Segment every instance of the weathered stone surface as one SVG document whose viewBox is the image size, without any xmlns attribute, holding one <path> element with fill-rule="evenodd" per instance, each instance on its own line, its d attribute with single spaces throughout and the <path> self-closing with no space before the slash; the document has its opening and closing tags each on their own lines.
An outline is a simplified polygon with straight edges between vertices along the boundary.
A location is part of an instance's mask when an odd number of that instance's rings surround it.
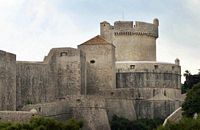
<svg viewBox="0 0 200 130">
<path fill-rule="evenodd" d="M 29 111 L 0 111 L 0 120 L 2 121 L 17 122 L 22 122 L 29 121 L 33 116 L 37 115 L 37 113 Z"/>
<path fill-rule="evenodd" d="M 137 118 L 139 119 L 142 118 L 159 118 L 163 119 L 170 115 L 171 113 L 179 107 L 181 103 L 180 101 L 168 100 L 164 100 L 160 99 L 162 100 L 136 100 L 135 103 L 135 109 L 137 114 Z"/>
<path fill-rule="evenodd" d="M 115 45 L 116 49 L 116 53 L 115 53 L 117 62 L 118 61 L 156 61 L 156 39 L 158 36 L 158 26 L 156 23 L 154 24 L 136 21 L 134 26 L 132 21 L 118 21 L 114 23 L 114 26 L 111 26 L 110 24 L 106 22 L 102 22 L 100 26 L 101 30 L 101 36 L 114 45 Z"/>
<path fill-rule="evenodd" d="M 130 120 L 136 120 L 137 118 L 134 106 L 134 102 L 133 104 L 134 101 L 130 99 L 110 98 L 106 98 L 106 106 L 108 115 L 110 122 L 112 119 L 113 115 L 116 115 L 120 117 L 123 117 Z"/>
<path fill-rule="evenodd" d="M 86 93 L 86 78 L 86 73 L 85 66 L 86 62 L 84 53 L 76 49 L 70 48 L 53 48 L 43 62 L 37 63 L 39 62 L 17 62 L 17 104 L 19 108 L 30 103 L 41 103 L 53 101 L 57 99 L 61 98 L 67 95 L 78 95 Z"/>
<path fill-rule="evenodd" d="M 111 44 L 106 41 L 99 36 L 96 36 L 90 40 L 78 46 L 78 47 L 81 51 L 85 52 L 86 56 L 86 61 L 88 62 L 87 73 L 87 90 L 88 94 L 94 94 L 100 90 L 103 89 L 108 89 L 115 88 L 115 81 L 116 83 L 115 76 L 115 47 Z"/>
<path fill-rule="evenodd" d="M 28 105 L 23 108 L 23 110 L 27 110 L 36 109 L 39 115 L 43 115 L 42 116 L 55 118 L 61 120 L 65 120 L 73 117 L 74 118 L 80 119 L 84 121 L 84 130 L 110 130 L 109 122 L 106 110 L 105 104 L 105 100 L 103 97 L 95 96 L 79 96 L 73 95 L 75 96 L 69 95 L 67 96 L 65 96 L 62 100 L 49 103 L 38 104 L 32 105 Z"/>
<path fill-rule="evenodd" d="M 5 52 L 0 50 L 0 110 L 16 110 L 16 56 L 13 54 Z"/>
</svg>

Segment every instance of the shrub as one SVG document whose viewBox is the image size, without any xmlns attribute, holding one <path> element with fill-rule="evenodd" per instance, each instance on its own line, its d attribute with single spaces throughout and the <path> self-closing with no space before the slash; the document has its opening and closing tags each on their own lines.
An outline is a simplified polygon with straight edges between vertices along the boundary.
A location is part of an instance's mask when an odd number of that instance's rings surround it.
<svg viewBox="0 0 200 130">
<path fill-rule="evenodd" d="M 74 119 L 67 120 L 66 122 L 61 122 L 50 118 L 40 117 L 33 117 L 29 122 L 25 123 L 18 123 L 4 122 L 0 122 L 0 130 L 78 130 L 83 127 L 83 123 L 82 121 L 78 121 Z"/>
<path fill-rule="evenodd" d="M 127 119 L 114 115 L 111 122 L 110 121 L 111 127 L 111 129 L 114 130 L 152 130 L 158 126 L 158 125 L 162 124 L 163 120 L 159 119 L 140 119 L 135 121 L 131 121 Z"/>
<path fill-rule="evenodd" d="M 184 112 L 183 111 L 183 115 L 188 116 L 186 117 L 191 117 L 196 113 L 200 113 L 200 95 L 199 97 L 200 93 L 200 83 L 199 83 L 195 85 L 194 85 L 192 89 L 188 92 L 184 103 L 182 104 L 182 108 Z"/>
<path fill-rule="evenodd" d="M 160 126 L 156 129 L 159 130 L 199 130 L 200 128 L 200 119 L 199 117 L 196 119 L 185 117 L 184 118 L 180 120 L 180 121 L 176 123 L 170 122 L 167 123 L 166 126 Z"/>
</svg>

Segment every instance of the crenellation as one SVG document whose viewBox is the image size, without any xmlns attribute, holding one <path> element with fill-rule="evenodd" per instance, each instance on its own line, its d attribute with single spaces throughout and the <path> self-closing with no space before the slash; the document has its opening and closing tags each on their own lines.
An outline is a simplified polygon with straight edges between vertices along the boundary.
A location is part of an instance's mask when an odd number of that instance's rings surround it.
<svg viewBox="0 0 200 130">
<path fill-rule="evenodd" d="M 118 21 L 114 22 L 114 30 L 119 30 L 128 29 L 132 29 L 133 27 L 133 21 Z"/>
</svg>

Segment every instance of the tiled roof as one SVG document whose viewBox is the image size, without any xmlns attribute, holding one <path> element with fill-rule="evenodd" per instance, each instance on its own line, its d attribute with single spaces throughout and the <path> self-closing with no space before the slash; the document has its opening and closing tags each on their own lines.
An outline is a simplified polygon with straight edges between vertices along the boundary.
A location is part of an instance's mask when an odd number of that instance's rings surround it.
<svg viewBox="0 0 200 130">
<path fill-rule="evenodd" d="M 80 45 L 113 45 L 111 44 L 101 37 L 101 36 L 98 35 L 85 42 Z"/>
</svg>

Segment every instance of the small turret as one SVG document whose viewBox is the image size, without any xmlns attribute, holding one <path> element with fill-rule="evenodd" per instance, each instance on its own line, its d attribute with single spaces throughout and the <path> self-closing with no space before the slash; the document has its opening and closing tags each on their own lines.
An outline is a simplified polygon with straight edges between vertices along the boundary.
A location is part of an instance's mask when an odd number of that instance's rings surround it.
<svg viewBox="0 0 200 130">
<path fill-rule="evenodd" d="M 159 21 L 156 17 L 153 21 L 153 23 L 154 25 L 159 26 Z"/>
<path fill-rule="evenodd" d="M 177 57 L 175 60 L 175 64 L 178 65 L 180 65 L 180 61 Z"/>
<path fill-rule="evenodd" d="M 104 33 L 110 29 L 110 23 L 106 22 L 108 21 L 104 21 L 100 23 L 100 34 L 103 35 L 104 35 Z"/>
</svg>

